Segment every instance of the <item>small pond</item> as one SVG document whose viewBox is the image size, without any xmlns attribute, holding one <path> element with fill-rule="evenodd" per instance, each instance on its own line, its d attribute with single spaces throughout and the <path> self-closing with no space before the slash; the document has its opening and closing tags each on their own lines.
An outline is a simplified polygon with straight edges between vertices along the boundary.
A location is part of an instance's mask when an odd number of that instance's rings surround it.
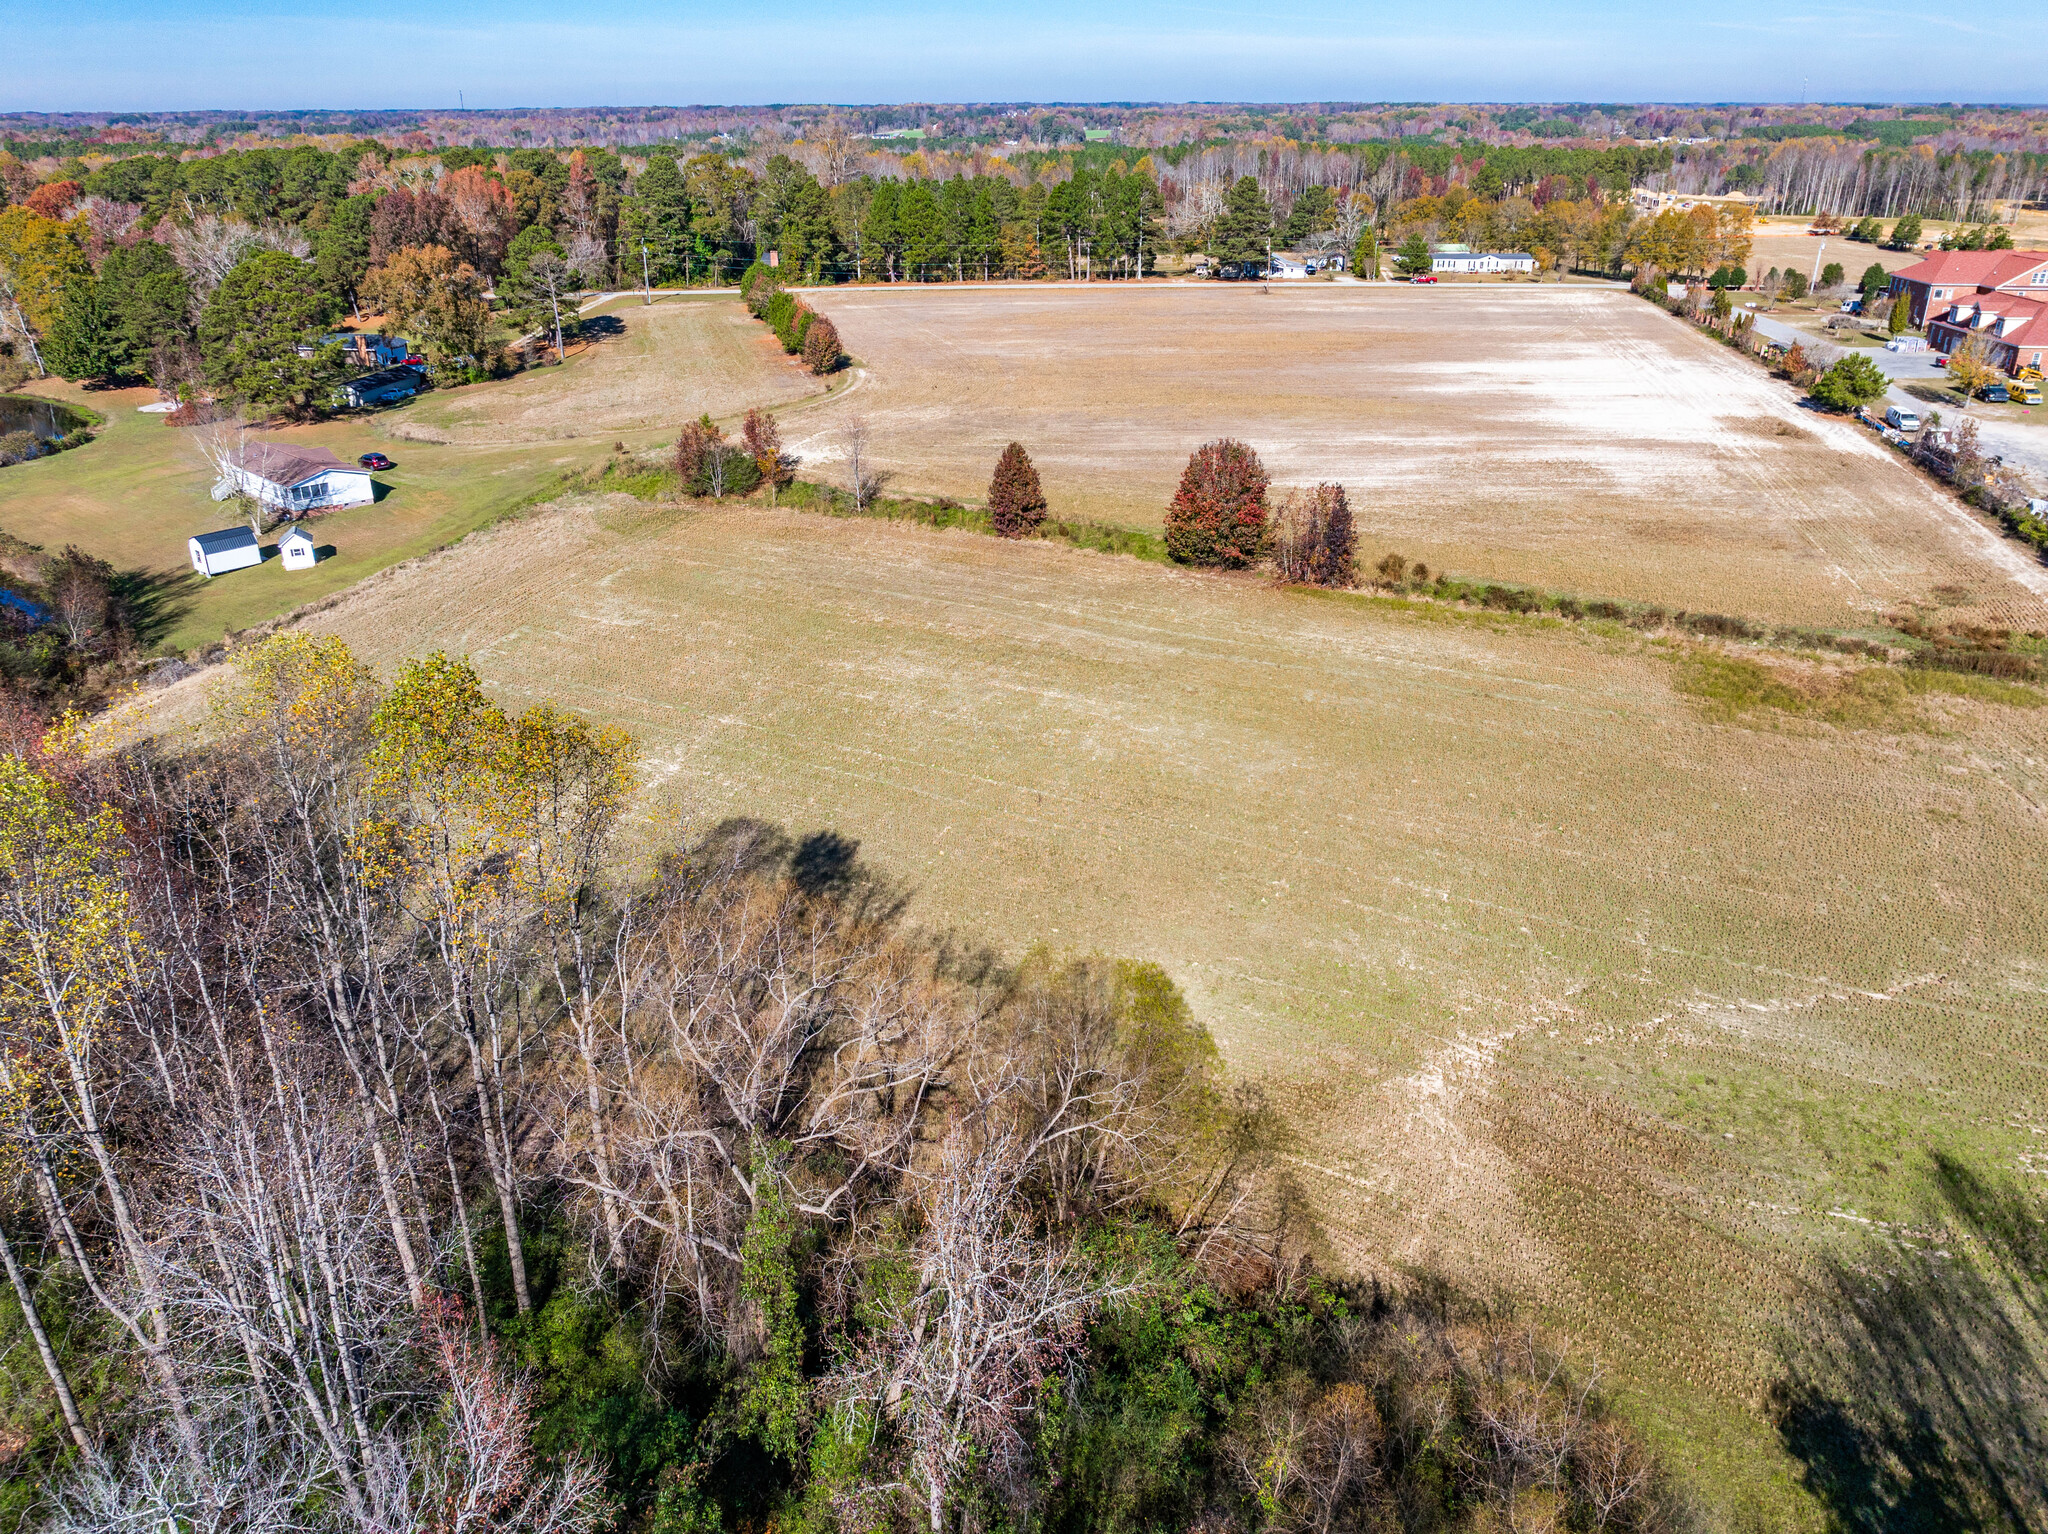
<svg viewBox="0 0 2048 1534">
<path fill-rule="evenodd" d="M 0 394 L 0 465 L 39 455 L 44 445 L 92 424 L 86 415 L 55 402 L 30 396 Z"/>
</svg>

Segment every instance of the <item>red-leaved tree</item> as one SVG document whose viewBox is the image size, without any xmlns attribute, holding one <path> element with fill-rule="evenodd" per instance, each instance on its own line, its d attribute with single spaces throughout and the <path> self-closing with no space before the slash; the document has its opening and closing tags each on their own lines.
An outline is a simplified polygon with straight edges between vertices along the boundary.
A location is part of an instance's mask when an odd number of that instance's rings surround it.
<svg viewBox="0 0 2048 1534">
<path fill-rule="evenodd" d="M 1015 538 L 1029 536 L 1046 518 L 1048 507 L 1036 470 L 1022 445 L 1013 441 L 1005 448 L 997 463 L 988 492 L 988 509 L 994 530 L 1001 536 Z"/>
<path fill-rule="evenodd" d="M 1253 448 L 1235 439 L 1220 439 L 1202 446 L 1191 456 L 1166 516 L 1165 539 L 1169 554 L 1178 563 L 1239 568 L 1252 564 L 1261 554 L 1267 522 L 1266 492 L 1270 480 Z"/>
<path fill-rule="evenodd" d="M 829 319 L 821 315 L 814 315 L 806 330 L 802 345 L 802 357 L 804 364 L 813 375 L 822 376 L 835 370 L 842 360 L 843 352 L 836 328 Z"/>
<path fill-rule="evenodd" d="M 73 206 L 81 196 L 81 185 L 72 179 L 43 183 L 28 194 L 24 201 L 30 210 L 44 217 L 60 221 L 68 217 Z"/>
</svg>

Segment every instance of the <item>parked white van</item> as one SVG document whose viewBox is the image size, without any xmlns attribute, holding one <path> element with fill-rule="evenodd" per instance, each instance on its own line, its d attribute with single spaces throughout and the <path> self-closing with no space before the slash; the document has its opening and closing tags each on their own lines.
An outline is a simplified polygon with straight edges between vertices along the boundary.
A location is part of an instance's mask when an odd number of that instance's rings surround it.
<svg viewBox="0 0 2048 1534">
<path fill-rule="evenodd" d="M 1884 418 L 1886 425 L 1901 432 L 1918 432 L 1921 428 L 1920 418 L 1912 410 L 1894 405 L 1888 409 Z"/>
</svg>

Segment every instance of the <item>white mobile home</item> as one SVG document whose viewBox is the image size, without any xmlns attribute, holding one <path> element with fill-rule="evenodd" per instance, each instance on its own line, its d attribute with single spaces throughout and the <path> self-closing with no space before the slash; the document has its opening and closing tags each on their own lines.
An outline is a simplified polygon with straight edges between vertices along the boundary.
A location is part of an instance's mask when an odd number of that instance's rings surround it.
<svg viewBox="0 0 2048 1534">
<path fill-rule="evenodd" d="M 337 506 L 370 504 L 376 497 L 369 470 L 342 461 L 326 449 L 279 442 L 252 442 L 243 447 L 213 489 L 213 499 L 224 500 L 240 492 L 292 516 Z"/>
<path fill-rule="evenodd" d="M 262 551 L 254 533 L 245 526 L 195 535 L 188 539 L 188 551 L 195 571 L 208 578 L 231 571 L 262 564 Z"/>
<path fill-rule="evenodd" d="M 303 526 L 295 526 L 280 538 L 277 546 L 280 554 L 283 567 L 288 570 L 311 569 L 318 563 L 318 555 L 314 539 Z"/>
<path fill-rule="evenodd" d="M 1432 272 L 1438 274 L 1471 275 L 1507 272 L 1532 275 L 1536 269 L 1533 256 L 1524 253 L 1478 252 L 1460 244 L 1439 244 L 1431 247 Z"/>
</svg>

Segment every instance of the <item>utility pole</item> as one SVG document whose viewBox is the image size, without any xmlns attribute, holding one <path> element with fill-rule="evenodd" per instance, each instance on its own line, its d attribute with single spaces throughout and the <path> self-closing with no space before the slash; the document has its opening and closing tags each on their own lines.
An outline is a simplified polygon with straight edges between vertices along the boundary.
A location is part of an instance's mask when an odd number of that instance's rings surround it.
<svg viewBox="0 0 2048 1534">
<path fill-rule="evenodd" d="M 1821 269 L 1821 261 L 1825 251 L 1826 240 L 1823 236 L 1816 254 L 1813 273 L 1809 285 L 1809 290 L 1817 290 L 1819 286 L 1819 276 Z"/>
<path fill-rule="evenodd" d="M 644 239 L 641 243 L 643 259 L 643 306 L 651 305 L 651 280 L 649 275 L 648 256 L 648 247 Z"/>
</svg>

